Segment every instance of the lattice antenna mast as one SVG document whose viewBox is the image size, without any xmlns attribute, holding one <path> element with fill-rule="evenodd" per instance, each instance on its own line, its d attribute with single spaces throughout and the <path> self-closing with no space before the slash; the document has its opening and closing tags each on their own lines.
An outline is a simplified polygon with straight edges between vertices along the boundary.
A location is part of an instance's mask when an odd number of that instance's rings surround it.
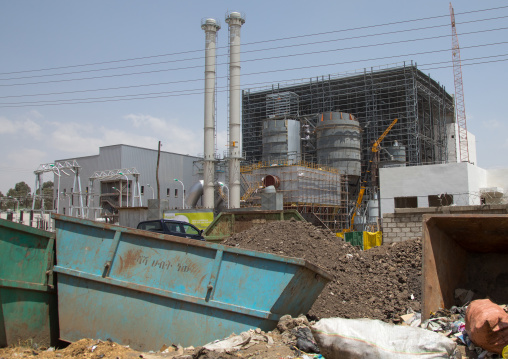
<svg viewBox="0 0 508 359">
<path fill-rule="evenodd" d="M 460 162 L 469 162 L 469 157 L 466 120 L 465 106 L 463 88 L 462 72 L 461 68 L 460 49 L 456 30 L 454 12 L 451 2 L 450 3 L 450 11 L 452 30 L 452 54 L 455 90 L 455 99 L 457 122 L 458 132 L 459 156 Z"/>
</svg>

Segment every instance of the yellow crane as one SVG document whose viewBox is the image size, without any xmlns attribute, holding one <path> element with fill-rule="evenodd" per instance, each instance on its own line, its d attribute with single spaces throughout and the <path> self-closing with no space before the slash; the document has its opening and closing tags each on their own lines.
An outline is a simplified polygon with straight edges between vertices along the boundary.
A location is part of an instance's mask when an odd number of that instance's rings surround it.
<svg viewBox="0 0 508 359">
<path fill-rule="evenodd" d="M 397 122 L 398 120 L 396 117 L 392 122 L 379 138 L 375 141 L 371 149 L 372 154 L 368 164 L 366 172 L 363 174 L 361 182 L 358 197 L 351 218 L 350 227 L 343 232 L 349 232 L 353 231 L 356 214 L 360 207 L 363 201 L 363 197 L 365 193 L 366 187 L 366 183 L 370 173 L 375 154 L 380 151 L 380 144 L 382 141 Z"/>
</svg>

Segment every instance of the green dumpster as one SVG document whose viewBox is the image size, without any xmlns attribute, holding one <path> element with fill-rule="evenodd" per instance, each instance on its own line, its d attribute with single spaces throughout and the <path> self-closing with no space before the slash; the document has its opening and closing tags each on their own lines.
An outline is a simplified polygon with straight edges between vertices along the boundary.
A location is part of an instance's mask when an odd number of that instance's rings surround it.
<svg viewBox="0 0 508 359">
<path fill-rule="evenodd" d="M 39 346 L 48 346 L 56 344 L 59 333 L 58 329 L 57 298 L 52 271 L 54 260 L 54 250 L 55 234 L 20 224 L 0 219 L 0 347 L 18 344 L 35 344 Z"/>
</svg>

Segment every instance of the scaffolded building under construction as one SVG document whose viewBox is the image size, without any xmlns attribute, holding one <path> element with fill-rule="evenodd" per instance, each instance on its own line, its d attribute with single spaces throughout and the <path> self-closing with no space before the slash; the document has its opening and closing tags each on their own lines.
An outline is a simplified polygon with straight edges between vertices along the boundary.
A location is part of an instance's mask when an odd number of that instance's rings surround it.
<svg viewBox="0 0 508 359">
<path fill-rule="evenodd" d="M 414 64 L 404 65 L 391 68 L 364 70 L 360 72 L 324 76 L 298 84 L 274 84 L 269 89 L 255 92 L 248 90 L 243 91 L 243 151 L 248 162 L 262 162 L 262 123 L 270 114 L 270 95 L 276 95 L 280 93 L 294 93 L 297 106 L 291 106 L 286 113 L 287 118 L 304 118 L 330 111 L 339 111 L 353 114 L 359 121 L 362 128 L 362 160 L 366 159 L 371 146 L 396 117 L 400 121 L 390 132 L 385 139 L 385 143 L 397 141 L 406 147 L 406 166 L 446 162 L 446 124 L 454 121 L 454 106 L 453 97 L 437 82 L 422 72 Z M 302 156 L 306 154 L 303 147 Z"/>
<path fill-rule="evenodd" d="M 399 164 L 408 166 L 441 163 L 447 162 L 447 124 L 454 122 L 454 104 L 453 97 L 445 91 L 444 87 L 417 68 L 416 64 L 403 64 L 342 74 L 324 76 L 299 83 L 274 84 L 265 90 L 244 90 L 243 95 L 242 146 L 246 165 L 266 162 L 263 152 L 263 146 L 267 144 L 263 137 L 263 128 L 267 119 L 297 120 L 300 126 L 300 152 L 297 159 L 289 162 L 300 160 L 320 165 L 316 151 L 315 137 L 311 136 L 322 114 L 328 112 L 350 113 L 359 123 L 361 136 L 361 165 L 363 174 L 371 157 L 371 145 L 379 138 L 394 119 L 398 117 L 398 122 L 383 140 L 383 146 L 402 146 L 404 150 L 402 158 L 398 158 Z M 383 161 L 383 153 L 378 160 Z M 294 155 L 288 150 L 288 155 Z"/>
</svg>

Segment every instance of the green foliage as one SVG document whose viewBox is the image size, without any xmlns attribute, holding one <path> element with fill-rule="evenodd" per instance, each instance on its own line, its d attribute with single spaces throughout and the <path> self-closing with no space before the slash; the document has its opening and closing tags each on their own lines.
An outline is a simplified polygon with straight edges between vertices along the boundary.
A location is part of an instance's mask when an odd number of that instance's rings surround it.
<svg viewBox="0 0 508 359">
<path fill-rule="evenodd" d="M 43 183 L 42 188 L 42 196 L 44 199 L 44 209 L 47 210 L 51 210 L 54 208 L 53 203 L 54 205 L 54 195 L 53 191 L 54 187 L 54 183 L 52 181 L 48 181 Z M 41 207 L 41 196 L 40 189 L 35 190 L 38 197 L 37 196 L 35 203 L 35 209 L 40 209 Z"/>
<path fill-rule="evenodd" d="M 14 209 L 19 202 L 19 208 L 30 208 L 32 199 L 31 192 L 31 188 L 24 181 L 16 183 L 14 188 L 9 189 L 7 193 L 7 197 L 11 197 L 17 200 L 11 200 L 7 201 L 7 208 L 11 208 Z"/>
</svg>

